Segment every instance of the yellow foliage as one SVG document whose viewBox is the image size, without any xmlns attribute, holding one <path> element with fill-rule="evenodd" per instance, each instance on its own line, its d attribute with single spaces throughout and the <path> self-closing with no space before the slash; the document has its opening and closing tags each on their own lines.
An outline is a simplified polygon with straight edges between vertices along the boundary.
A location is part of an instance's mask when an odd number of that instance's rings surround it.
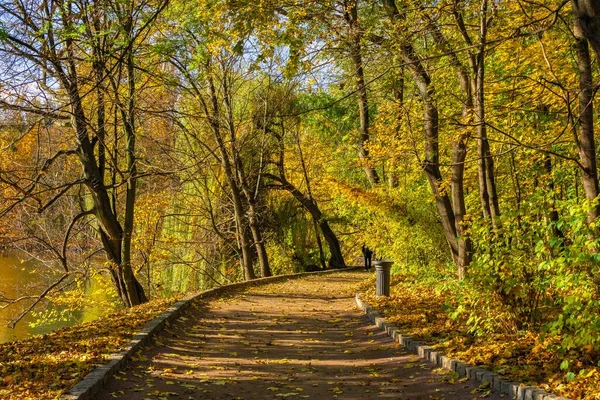
<svg viewBox="0 0 600 400">
<path fill-rule="evenodd" d="M 600 398 L 600 367 L 590 364 L 590 358 L 583 348 L 580 353 L 571 352 L 569 358 L 576 360 L 574 367 L 579 371 L 572 380 L 567 379 L 565 372 L 559 367 L 564 357 L 556 351 L 560 348 L 561 338 L 542 334 L 532 331 L 523 331 L 512 334 L 493 334 L 482 336 L 473 336 L 467 332 L 467 327 L 456 320 L 451 319 L 447 310 L 455 308 L 459 303 L 452 292 L 435 290 L 431 284 L 413 280 L 409 276 L 393 275 L 392 280 L 391 295 L 387 297 L 375 297 L 373 277 L 360 284 L 364 299 L 384 314 L 385 318 L 400 328 L 401 332 L 421 340 L 451 356 L 473 365 L 481 366 L 494 371 L 514 381 L 542 387 L 547 390 L 575 400 L 595 400 Z"/>
<path fill-rule="evenodd" d="M 177 299 L 171 298 L 152 301 L 143 305 L 110 314 L 97 321 L 58 330 L 50 334 L 8 343 L 0 344 L 0 378 L 0 397 L 18 400 L 50 398 L 56 398 L 71 387 L 99 364 L 105 362 L 110 354 L 119 350 L 129 342 L 133 334 L 147 322 L 159 314 Z"/>
</svg>

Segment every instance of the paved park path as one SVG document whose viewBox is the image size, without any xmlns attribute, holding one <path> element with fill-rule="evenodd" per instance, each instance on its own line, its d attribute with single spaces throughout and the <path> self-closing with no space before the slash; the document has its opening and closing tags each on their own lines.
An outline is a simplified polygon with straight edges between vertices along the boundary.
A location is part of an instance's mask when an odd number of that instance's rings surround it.
<svg viewBox="0 0 600 400">
<path fill-rule="evenodd" d="M 499 395 L 488 393 L 474 383 L 455 380 L 450 374 L 408 352 L 369 322 L 356 306 L 353 297 L 356 284 L 366 277 L 366 272 L 349 271 L 326 275 L 316 275 L 250 288 L 204 302 L 188 312 L 156 338 L 153 345 L 141 351 L 126 369 L 113 378 L 97 399 L 272 399 L 424 399 L 502 399 Z"/>
</svg>

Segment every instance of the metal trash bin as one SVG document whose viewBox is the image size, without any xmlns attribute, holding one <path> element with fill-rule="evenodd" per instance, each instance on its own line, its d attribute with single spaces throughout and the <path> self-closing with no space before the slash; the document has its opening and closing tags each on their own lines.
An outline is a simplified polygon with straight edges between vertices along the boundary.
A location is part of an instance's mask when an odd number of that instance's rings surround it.
<svg viewBox="0 0 600 400">
<path fill-rule="evenodd" d="M 390 296 L 390 271 L 393 261 L 389 260 L 375 260 L 374 264 L 376 272 L 376 296 Z"/>
</svg>

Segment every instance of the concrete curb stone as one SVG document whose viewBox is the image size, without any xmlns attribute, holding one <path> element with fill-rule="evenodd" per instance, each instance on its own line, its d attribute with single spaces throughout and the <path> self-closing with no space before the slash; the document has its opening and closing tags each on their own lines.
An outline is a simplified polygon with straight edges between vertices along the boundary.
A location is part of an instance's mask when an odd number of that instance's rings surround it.
<svg viewBox="0 0 600 400">
<path fill-rule="evenodd" d="M 269 283 L 273 283 L 301 277 L 319 274 L 329 274 L 356 270 L 363 267 L 350 267 L 350 268 L 292 274 L 281 275 L 225 285 L 188 295 L 182 300 L 175 303 L 154 319 L 146 324 L 132 339 L 124 349 L 107 357 L 107 362 L 91 371 L 80 381 L 67 392 L 59 398 L 63 400 L 91 400 L 115 373 L 116 374 L 125 364 L 142 346 L 146 344 L 169 323 L 179 317 L 183 311 L 193 305 L 194 301 L 218 295 L 229 290 L 238 289 Z"/>
<path fill-rule="evenodd" d="M 379 327 L 385 326 L 386 333 L 409 350 L 423 358 L 441 367 L 455 372 L 462 377 L 466 377 L 471 380 L 482 383 L 489 382 L 491 389 L 499 393 L 506 395 L 511 399 L 518 400 L 569 400 L 569 399 L 549 393 L 542 389 L 513 382 L 506 379 L 497 374 L 482 368 L 472 366 L 458 360 L 448 357 L 441 352 L 414 339 L 401 333 L 396 326 L 387 323 L 384 318 L 371 307 L 360 299 L 360 294 L 356 293 L 355 300 L 358 306 L 368 317 L 373 323 Z"/>
</svg>

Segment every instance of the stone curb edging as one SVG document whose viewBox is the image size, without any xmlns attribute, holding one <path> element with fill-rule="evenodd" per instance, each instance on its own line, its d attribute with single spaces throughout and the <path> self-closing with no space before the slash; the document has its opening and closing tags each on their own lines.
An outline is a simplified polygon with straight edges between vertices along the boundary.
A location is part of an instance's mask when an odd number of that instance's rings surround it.
<svg viewBox="0 0 600 400">
<path fill-rule="evenodd" d="M 198 293 L 194 293 L 175 303 L 157 317 L 148 323 L 138 332 L 124 349 L 107 357 L 107 363 L 96 368 L 89 373 L 66 393 L 61 396 L 61 400 L 91 400 L 108 381 L 114 375 L 124 366 L 127 361 L 134 354 L 154 336 L 162 330 L 168 322 L 175 320 L 183 311 L 191 306 L 195 300 L 211 297 L 233 289 L 238 289 L 258 285 L 318 274 L 328 274 L 356 270 L 362 267 L 350 267 L 350 268 L 282 275 L 256 279 L 251 281 L 240 282 L 221 286 Z"/>
<path fill-rule="evenodd" d="M 521 400 L 569 400 L 569 399 L 549 393 L 542 389 L 525 385 L 502 378 L 499 374 L 488 371 L 488 370 L 470 365 L 455 359 L 450 358 L 434 348 L 403 334 L 399 331 L 398 327 L 388 322 L 377 312 L 370 306 L 363 302 L 360 298 L 360 294 L 356 293 L 355 299 L 358 306 L 378 328 L 384 331 L 391 337 L 412 352 L 442 368 L 456 372 L 462 377 L 466 377 L 474 381 L 482 383 L 489 382 L 491 388 L 495 391 L 504 395 L 508 395 L 510 399 Z"/>
</svg>

